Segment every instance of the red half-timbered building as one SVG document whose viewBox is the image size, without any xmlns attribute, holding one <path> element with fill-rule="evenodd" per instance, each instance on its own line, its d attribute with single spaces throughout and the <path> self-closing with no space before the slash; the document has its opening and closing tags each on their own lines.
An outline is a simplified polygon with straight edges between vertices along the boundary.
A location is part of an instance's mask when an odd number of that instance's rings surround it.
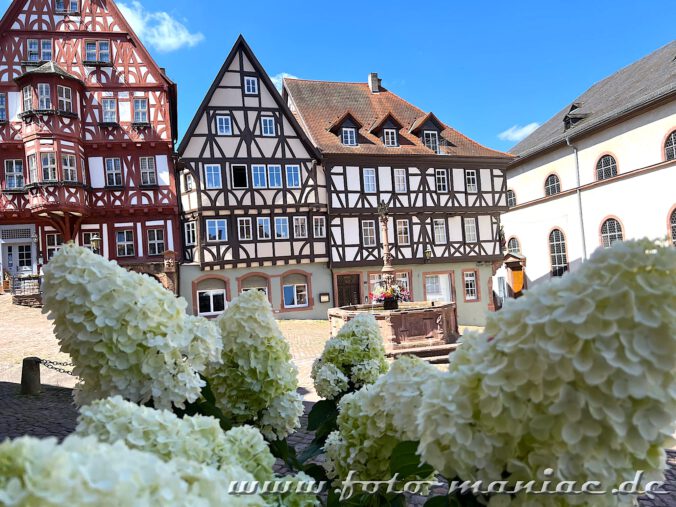
<svg viewBox="0 0 676 507">
<path fill-rule="evenodd" d="M 0 272 L 4 277 L 37 273 L 63 243 L 73 240 L 131 269 L 155 275 L 167 288 L 176 289 L 172 257 L 178 232 L 176 187 L 172 154 L 176 135 L 176 86 L 153 60 L 112 0 L 14 0 L 0 22 Z"/>
</svg>

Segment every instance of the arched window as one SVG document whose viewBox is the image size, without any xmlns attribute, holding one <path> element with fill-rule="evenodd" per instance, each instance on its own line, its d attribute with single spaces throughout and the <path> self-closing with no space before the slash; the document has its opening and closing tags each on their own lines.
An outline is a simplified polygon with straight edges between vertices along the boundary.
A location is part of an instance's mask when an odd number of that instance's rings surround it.
<svg viewBox="0 0 676 507">
<path fill-rule="evenodd" d="M 507 190 L 507 206 L 511 208 L 517 205 L 516 197 L 514 191 L 512 190 Z"/>
<path fill-rule="evenodd" d="M 607 179 L 613 177 L 617 175 L 617 165 L 615 159 L 609 155 L 604 155 L 598 162 L 596 168 L 597 180 L 602 180 Z"/>
<path fill-rule="evenodd" d="M 519 242 L 517 238 L 510 238 L 508 242 L 507 249 L 510 254 L 514 254 L 519 255 L 521 251 Z"/>
<path fill-rule="evenodd" d="M 672 242 L 676 247 L 676 210 L 674 210 L 671 215 L 670 219 L 671 231 L 671 238 Z"/>
<path fill-rule="evenodd" d="M 557 175 L 552 174 L 547 177 L 545 185 L 545 192 L 546 196 L 554 195 L 560 193 L 560 181 Z"/>
<path fill-rule="evenodd" d="M 610 247 L 614 242 L 623 240 L 623 233 L 621 225 L 619 221 L 612 218 L 608 218 L 602 225 L 601 230 L 602 246 L 606 248 Z"/>
<path fill-rule="evenodd" d="M 562 276 L 568 269 L 568 263 L 566 249 L 565 239 L 562 231 L 558 229 L 554 229 L 550 234 L 549 239 L 551 266 L 551 272 L 552 276 Z"/>
<path fill-rule="evenodd" d="M 666 160 L 672 160 L 676 159 L 676 129 L 668 137 L 665 143 L 665 152 Z"/>
</svg>

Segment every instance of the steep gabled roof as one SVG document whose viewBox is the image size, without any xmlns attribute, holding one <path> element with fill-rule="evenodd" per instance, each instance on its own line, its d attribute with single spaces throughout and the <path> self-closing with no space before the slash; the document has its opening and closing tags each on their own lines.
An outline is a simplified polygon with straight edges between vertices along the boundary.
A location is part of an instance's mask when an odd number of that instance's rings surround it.
<svg viewBox="0 0 676 507">
<path fill-rule="evenodd" d="M 318 159 L 320 155 L 314 146 L 309 140 L 293 114 L 290 110 L 267 73 L 254 54 L 244 37 L 240 34 L 200 105 L 179 145 L 178 152 L 181 156 L 187 147 L 206 109 L 210 104 L 213 96 L 223 79 L 227 71 L 241 48 L 253 67 L 267 87 L 279 108 L 283 111 L 286 117 L 296 131 L 304 146 L 312 156 Z"/>
<path fill-rule="evenodd" d="M 14 79 L 18 81 L 27 76 L 34 75 L 55 75 L 82 83 L 80 79 L 73 75 L 67 72 L 55 63 L 50 61 L 45 63 L 38 67 L 30 69 L 25 72 L 20 76 Z"/>
<path fill-rule="evenodd" d="M 380 118 L 374 121 L 374 122 L 370 127 L 368 131 L 374 134 L 378 134 L 378 133 L 386 123 L 389 120 L 392 124 L 396 125 L 398 129 L 401 129 L 403 126 L 399 120 L 389 111 Z"/>
<path fill-rule="evenodd" d="M 436 125 L 440 130 L 444 130 L 446 127 L 431 111 L 425 115 L 417 119 L 410 128 L 409 131 L 414 134 L 418 134 L 421 129 L 426 123 L 430 122 Z"/>
<path fill-rule="evenodd" d="M 335 132 L 343 125 L 346 120 L 350 120 L 354 124 L 356 128 L 360 128 L 364 126 L 356 117 L 352 112 L 348 110 L 332 122 L 330 124 L 327 128 L 330 132 Z"/>
</svg>

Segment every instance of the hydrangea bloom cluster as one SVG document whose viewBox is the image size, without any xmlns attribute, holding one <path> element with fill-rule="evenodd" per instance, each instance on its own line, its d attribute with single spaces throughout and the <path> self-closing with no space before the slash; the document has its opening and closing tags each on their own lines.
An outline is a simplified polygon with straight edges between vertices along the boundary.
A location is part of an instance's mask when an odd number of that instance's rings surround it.
<svg viewBox="0 0 676 507">
<path fill-rule="evenodd" d="M 269 440 L 283 438 L 300 426 L 299 419 L 303 412 L 302 400 L 297 391 L 297 370 L 293 363 L 288 345 L 273 316 L 266 295 L 259 291 L 248 291 L 236 298 L 217 322 L 220 329 L 223 345 L 220 363 L 208 368 L 207 375 L 218 406 L 224 414 L 239 423 L 251 423 L 258 427 Z"/>
<path fill-rule="evenodd" d="M 226 494 L 232 480 L 254 480 L 250 474 L 235 464 L 216 469 L 191 461 L 179 459 L 166 461 L 153 454 L 130 449 L 121 441 L 114 444 L 101 443 L 93 437 L 70 436 L 60 445 L 53 439 L 40 440 L 28 437 L 0 443 L 0 504 L 9 507 L 32 505 L 51 507 L 69 506 L 73 507 L 155 505 L 182 507 L 188 505 L 215 506 L 266 506 L 265 501 L 257 494 L 239 496 Z"/>
<path fill-rule="evenodd" d="M 185 400 L 191 402 L 198 399 L 203 383 L 198 374 L 208 362 L 215 361 L 220 357 L 221 344 L 217 334 L 205 320 L 185 317 L 186 304 L 149 277 L 131 272 L 83 248 L 70 244 L 64 246 L 45 267 L 44 296 L 44 311 L 54 323 L 54 329 L 62 350 L 70 355 L 75 366 L 74 373 L 81 379 L 76 390 L 76 402 L 81 406 L 94 400 L 118 394 L 134 402 L 145 403 L 151 399 L 158 408 L 183 407 Z"/>
<path fill-rule="evenodd" d="M 352 319 L 342 327 L 335 337 L 326 342 L 322 355 L 314 362 L 311 374 L 317 394 L 325 399 L 334 399 L 352 389 L 357 389 L 365 385 L 375 382 L 378 377 L 387 371 L 387 364 L 384 347 L 377 322 L 372 315 L 362 314 Z"/>
<path fill-rule="evenodd" d="M 324 446 L 327 459 L 324 465 L 330 478 L 345 479 L 350 471 L 355 471 L 354 479 L 365 480 L 385 480 L 390 478 L 389 460 L 393 450 L 399 442 L 418 439 L 416 419 L 426 384 L 438 377 L 439 373 L 437 369 L 416 357 L 404 356 L 394 362 L 388 372 L 380 377 L 374 384 L 366 386 L 357 392 L 346 395 L 339 403 L 338 430 L 330 434 Z"/>
<path fill-rule="evenodd" d="M 645 241 L 615 243 L 612 248 L 598 250 L 586 264 L 557 281 L 536 287 L 517 300 L 508 302 L 500 312 L 489 317 L 485 333 L 465 337 L 459 350 L 451 356 L 450 371 L 427 385 L 419 417 L 421 457 L 449 477 L 459 476 L 464 480 L 499 480 L 507 470 L 510 481 L 544 479 L 547 467 L 556 471 L 551 480 L 600 481 L 606 490 L 634 477 L 637 470 L 647 471 L 646 477 L 661 477 L 665 459 L 663 450 L 674 431 L 676 411 L 676 249 Z M 511 505 L 590 505 L 589 496 L 528 496 L 521 494 L 513 499 Z M 608 495 L 593 497 L 592 505 L 616 505 L 620 497 Z M 510 497 L 496 497 L 491 504 L 509 505 Z"/>
</svg>

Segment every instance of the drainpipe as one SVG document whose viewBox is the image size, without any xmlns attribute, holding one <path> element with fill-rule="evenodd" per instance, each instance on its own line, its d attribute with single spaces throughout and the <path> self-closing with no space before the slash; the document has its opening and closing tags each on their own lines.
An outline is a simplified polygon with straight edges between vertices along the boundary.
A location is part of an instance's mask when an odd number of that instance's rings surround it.
<svg viewBox="0 0 676 507">
<path fill-rule="evenodd" d="M 582 204 L 581 192 L 580 188 L 581 184 L 579 163 L 578 148 L 570 142 L 570 137 L 566 137 L 566 144 L 573 149 L 575 157 L 576 177 L 576 191 L 578 208 L 579 220 L 581 233 L 583 261 L 587 261 L 587 251 Z"/>
</svg>

